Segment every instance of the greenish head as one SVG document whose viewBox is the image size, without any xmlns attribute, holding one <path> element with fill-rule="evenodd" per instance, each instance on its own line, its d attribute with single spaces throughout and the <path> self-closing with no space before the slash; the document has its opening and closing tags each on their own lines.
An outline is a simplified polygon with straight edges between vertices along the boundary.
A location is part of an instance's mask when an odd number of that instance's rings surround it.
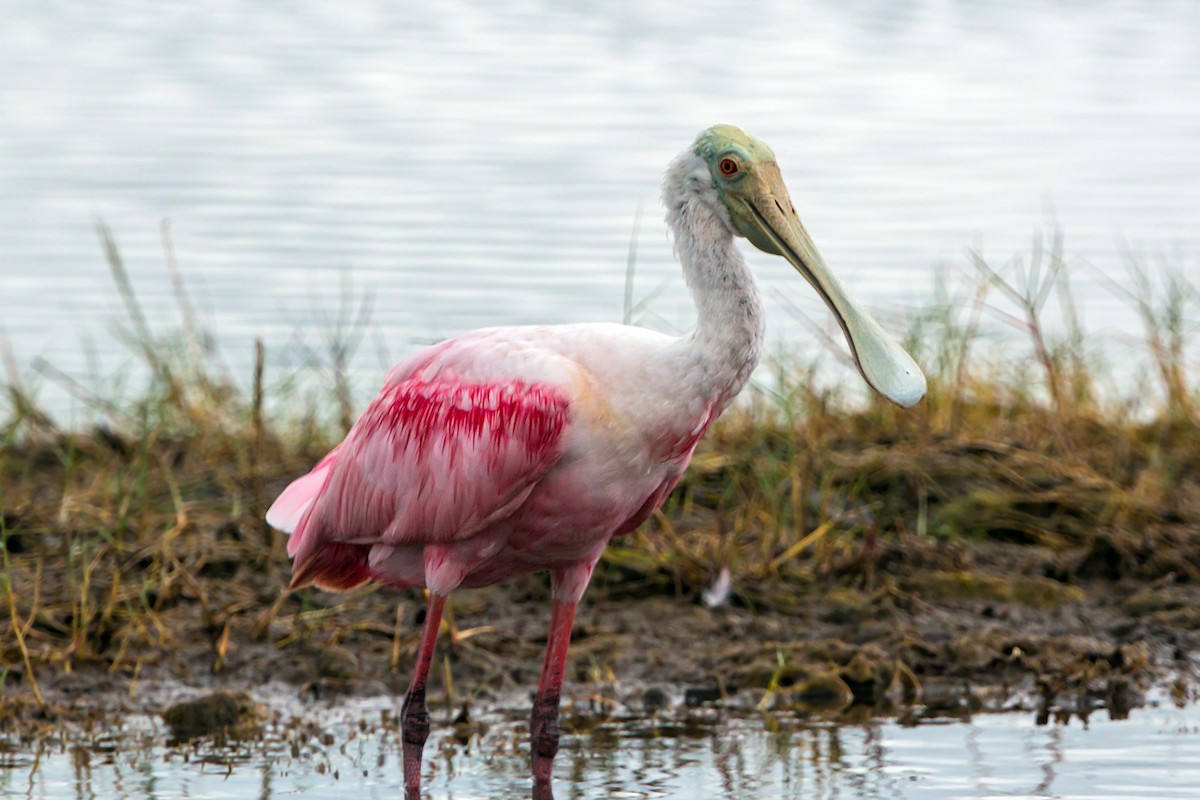
<svg viewBox="0 0 1200 800">
<path fill-rule="evenodd" d="M 927 392 L 924 375 L 908 353 L 897 343 L 860 307 L 849 297 L 829 269 L 796 214 L 772 150 L 764 143 L 733 125 L 716 125 L 701 133 L 695 143 L 693 153 L 707 164 L 718 198 L 727 210 L 736 231 L 762 251 L 786 258 L 814 288 L 833 312 L 844 332 L 857 366 L 867 383 L 887 398 L 904 407 L 914 406 Z"/>
<path fill-rule="evenodd" d="M 747 162 L 766 162 L 775 160 L 775 154 L 767 144 L 732 125 L 719 124 L 711 127 L 700 134 L 696 141 L 694 151 L 708 162 L 730 153 Z"/>
</svg>

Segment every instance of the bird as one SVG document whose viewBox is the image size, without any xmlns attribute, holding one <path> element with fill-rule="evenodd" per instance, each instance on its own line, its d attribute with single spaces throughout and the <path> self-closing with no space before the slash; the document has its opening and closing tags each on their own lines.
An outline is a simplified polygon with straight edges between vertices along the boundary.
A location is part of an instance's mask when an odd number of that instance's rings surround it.
<svg viewBox="0 0 1200 800">
<path fill-rule="evenodd" d="M 371 581 L 399 589 L 425 588 L 427 604 L 415 667 L 400 711 L 405 798 L 419 797 L 423 749 L 431 727 L 425 700 L 427 679 L 446 600 L 456 590 L 490 585 L 521 574 L 550 572 L 552 599 L 544 661 L 529 720 L 533 798 L 552 798 L 552 764 L 559 745 L 558 710 L 575 611 L 608 541 L 635 529 L 659 507 L 681 478 L 700 439 L 747 383 L 761 355 L 765 328 L 763 303 L 736 240 L 743 237 L 760 251 L 784 257 L 826 302 L 846 337 L 856 367 L 870 387 L 899 406 L 912 407 L 926 394 L 926 379 L 913 358 L 852 300 L 826 264 L 797 215 L 773 152 L 764 142 L 731 125 L 717 125 L 704 130 L 667 168 L 661 189 L 667 223 L 697 315 L 694 330 L 679 337 L 616 323 L 497 327 L 469 332 L 422 349 L 395 366 L 341 443 L 279 495 L 265 515 L 270 525 L 290 534 L 287 550 L 293 561 L 292 589 L 310 585 L 337 592 Z"/>
</svg>

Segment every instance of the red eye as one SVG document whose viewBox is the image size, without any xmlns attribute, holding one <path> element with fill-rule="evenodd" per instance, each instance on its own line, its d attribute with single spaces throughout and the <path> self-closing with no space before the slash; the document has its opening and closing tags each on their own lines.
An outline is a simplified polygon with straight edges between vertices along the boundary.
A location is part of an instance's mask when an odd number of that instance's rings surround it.
<svg viewBox="0 0 1200 800">
<path fill-rule="evenodd" d="M 727 176 L 731 176 L 737 173 L 739 170 L 738 164 L 731 158 L 725 158 L 720 161 L 719 168 L 722 174 Z"/>
</svg>

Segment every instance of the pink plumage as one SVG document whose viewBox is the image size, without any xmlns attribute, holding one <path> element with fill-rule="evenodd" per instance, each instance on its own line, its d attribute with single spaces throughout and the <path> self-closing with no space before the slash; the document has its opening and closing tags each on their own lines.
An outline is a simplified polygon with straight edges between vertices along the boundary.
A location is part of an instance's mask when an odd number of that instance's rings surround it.
<svg viewBox="0 0 1200 800">
<path fill-rule="evenodd" d="M 313 583 L 326 588 L 343 589 L 372 578 L 402 588 L 425 585 L 424 546 L 468 540 L 521 503 L 559 455 L 569 401 L 559 389 L 515 380 L 475 383 L 439 378 L 429 381 L 411 377 L 390 383 L 365 411 L 341 445 L 323 459 L 312 472 L 290 485 L 268 512 L 268 521 L 280 528 L 294 526 L 288 549 L 295 561 L 293 587 Z"/>
<path fill-rule="evenodd" d="M 489 585 L 514 575 L 544 570 L 551 573 L 553 600 L 546 656 L 531 719 L 534 798 L 550 798 L 551 763 L 558 747 L 558 706 L 574 612 L 607 542 L 635 528 L 659 507 L 680 479 L 700 438 L 748 381 L 760 355 L 765 320 L 753 279 L 734 243 L 735 234 L 793 263 L 837 315 L 863 377 L 887 397 L 908 408 L 925 394 L 925 379 L 912 359 L 854 304 L 828 270 L 794 211 L 771 151 L 761 142 L 730 126 L 714 126 L 671 164 L 662 193 L 686 281 L 697 305 L 697 329 L 679 338 L 627 326 L 602 324 L 489 329 L 470 333 L 423 350 L 397 366 L 342 443 L 282 493 L 266 515 L 270 524 L 294 534 L 287 550 L 294 558 L 293 588 L 309 584 L 342 590 L 372 579 L 397 587 L 427 587 L 430 593 L 417 662 L 401 714 L 406 800 L 419 799 L 421 755 L 430 727 L 424 692 L 446 597 L 457 588 Z"/>
</svg>

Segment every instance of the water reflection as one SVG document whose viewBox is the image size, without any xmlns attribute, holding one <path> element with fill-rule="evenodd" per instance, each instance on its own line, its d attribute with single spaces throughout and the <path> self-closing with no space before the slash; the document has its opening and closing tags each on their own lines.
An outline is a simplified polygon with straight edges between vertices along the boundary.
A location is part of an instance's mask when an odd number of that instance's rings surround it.
<svg viewBox="0 0 1200 800">
<path fill-rule="evenodd" d="M 1191 798 L 1200 781 L 1200 711 L 1163 708 L 1136 710 L 1128 720 L 1037 726 L 1029 715 L 978 716 L 971 721 L 903 727 L 893 722 L 840 726 L 811 719 L 708 716 L 657 730 L 643 721 L 607 724 L 589 732 L 565 737 L 555 776 L 558 800 L 611 798 L 813 800 L 837 798 L 979 798 L 997 796 L 1080 798 Z M 260 741 L 222 746 L 207 742 L 167 747 L 158 733 L 131 733 L 83 738 L 77 741 L 43 740 L 32 744 L 0 743 L 0 795 L 35 800 L 157 800 L 161 798 L 269 798 L 299 794 L 313 798 L 394 798 L 402 792 L 402 772 L 395 730 L 341 722 L 325 726 L 273 727 Z M 505 718 L 464 744 L 445 734 L 430 741 L 426 786 L 427 797 L 460 800 L 528 797 L 529 790 L 525 724 Z"/>
</svg>

